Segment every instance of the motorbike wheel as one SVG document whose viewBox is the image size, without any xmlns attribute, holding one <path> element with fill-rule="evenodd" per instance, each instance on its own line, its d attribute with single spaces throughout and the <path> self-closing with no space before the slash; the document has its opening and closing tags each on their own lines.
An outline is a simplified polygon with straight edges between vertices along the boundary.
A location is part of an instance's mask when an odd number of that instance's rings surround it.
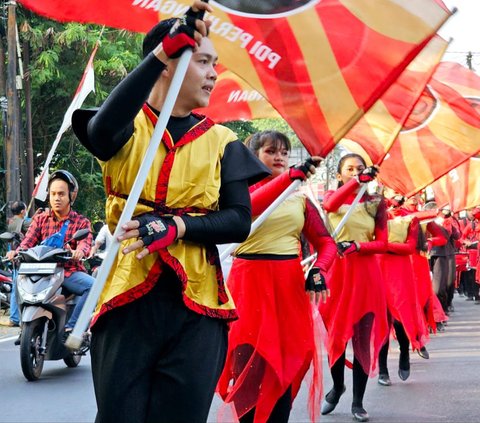
<svg viewBox="0 0 480 423">
<path fill-rule="evenodd" d="M 63 359 L 65 363 L 69 368 L 73 368 L 77 367 L 81 360 L 81 355 L 72 353 L 70 353 Z"/>
<path fill-rule="evenodd" d="M 37 319 L 23 324 L 20 342 L 20 358 L 22 371 L 26 379 L 30 381 L 38 380 L 43 369 L 44 359 L 44 354 L 39 351 L 42 343 L 45 320 L 43 319 Z"/>
</svg>

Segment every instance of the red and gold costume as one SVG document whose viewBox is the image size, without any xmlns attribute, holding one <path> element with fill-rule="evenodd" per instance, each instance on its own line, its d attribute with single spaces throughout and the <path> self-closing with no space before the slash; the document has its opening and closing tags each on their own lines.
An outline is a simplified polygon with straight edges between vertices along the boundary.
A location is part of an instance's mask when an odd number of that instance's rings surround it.
<svg viewBox="0 0 480 423">
<path fill-rule="evenodd" d="M 419 233 L 419 221 L 413 216 L 389 216 L 388 225 L 388 240 L 387 253 L 379 256 L 385 282 L 388 309 L 393 319 L 402 323 L 413 350 L 418 350 L 425 345 L 428 339 L 428 329 L 423 316 L 423 311 L 418 300 L 412 257 L 416 250 Z"/>
<path fill-rule="evenodd" d="M 380 196 L 363 196 L 348 219 L 337 237 L 337 241 L 357 241 L 360 246 L 360 251 L 343 257 L 337 256 L 328 274 L 331 295 L 326 304 L 321 304 L 320 311 L 328 332 L 327 347 L 330 367 L 344 354 L 348 341 L 352 339 L 355 357 L 360 363 L 365 373 L 371 375 L 376 371 L 379 352 L 388 335 L 387 313 L 383 279 L 375 254 L 384 253 L 387 245 L 387 219 L 384 201 Z M 356 196 L 355 191 L 358 187 L 358 182 L 354 178 L 335 191 L 328 191 L 325 196 L 323 206 L 328 215 L 332 228 L 336 227 L 349 208 Z"/>
<path fill-rule="evenodd" d="M 227 128 L 213 123 L 209 118 L 204 118 L 175 144 L 166 131 L 154 160 L 133 216 L 152 211 L 163 214 L 199 216 L 218 209 L 221 174 L 220 162 L 227 144 L 236 140 L 235 134 Z M 98 304 L 92 326 L 100 315 L 112 308 L 129 303 L 149 292 L 158 281 L 164 265 L 172 267 L 183 284 L 183 299 L 187 307 L 199 313 L 218 318 L 233 319 L 237 316 L 232 299 L 224 284 L 216 252 L 210 251 L 205 244 L 178 240 L 166 249 L 149 255 L 139 261 L 134 254 L 123 255 L 122 248 L 137 240 L 131 239 L 122 243 L 106 283 Z M 100 162 L 108 196 L 106 204 L 106 217 L 110 231 L 114 231 L 141 163 L 139 158 L 144 156 L 148 144 L 137 140 L 151 138 L 157 118 L 147 105 L 135 118 L 135 133 L 119 152 L 111 160 Z"/>
<path fill-rule="evenodd" d="M 316 209 L 301 193 L 295 193 L 285 200 L 235 252 L 236 256 L 228 280 L 228 285 L 236 304 L 240 320 L 231 323 L 226 363 L 218 385 L 218 391 L 225 401 L 233 403 L 239 417 L 255 407 L 255 422 L 263 422 L 267 420 L 278 399 L 290 388 L 292 401 L 298 392 L 301 382 L 312 363 L 314 377 L 311 393 L 318 400 L 311 406 L 318 407 L 321 394 L 321 362 L 315 342 L 311 304 L 305 290 L 305 280 L 299 257 L 300 233 L 304 233 L 319 254 L 315 264 L 325 275 L 336 253 L 336 247 L 325 228 Z M 265 180 L 252 187 L 252 215 L 259 215 L 274 198 L 291 182 L 287 172 L 269 182 Z"/>
</svg>

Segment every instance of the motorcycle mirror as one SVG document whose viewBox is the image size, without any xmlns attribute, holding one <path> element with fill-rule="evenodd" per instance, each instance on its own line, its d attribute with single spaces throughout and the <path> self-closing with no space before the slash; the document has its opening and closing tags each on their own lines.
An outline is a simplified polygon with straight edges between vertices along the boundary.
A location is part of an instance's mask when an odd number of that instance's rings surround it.
<svg viewBox="0 0 480 423">
<path fill-rule="evenodd" d="M 85 239 L 90 233 L 90 230 L 88 229 L 81 229 L 77 231 L 76 231 L 72 237 L 72 238 L 66 241 L 65 244 L 69 244 L 68 243 L 73 240 L 77 240 L 77 241 Z"/>
</svg>

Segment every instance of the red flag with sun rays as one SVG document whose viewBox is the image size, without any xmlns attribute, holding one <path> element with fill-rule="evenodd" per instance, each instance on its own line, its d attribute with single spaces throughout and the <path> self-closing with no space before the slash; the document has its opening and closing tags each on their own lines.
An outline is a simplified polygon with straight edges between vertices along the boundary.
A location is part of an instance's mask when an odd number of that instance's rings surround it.
<svg viewBox="0 0 480 423">
<path fill-rule="evenodd" d="M 381 6 L 370 0 L 219 0 L 211 2 L 214 10 L 210 35 L 219 53 L 221 63 L 241 77 L 272 104 L 293 129 L 310 153 L 325 156 L 355 123 L 397 78 L 409 63 L 423 48 L 450 14 L 439 2 L 432 0 L 417 0 L 413 2 L 400 2 L 396 0 L 383 0 Z M 36 12 L 57 20 L 87 22 L 145 32 L 160 18 L 183 15 L 192 0 L 84 0 L 80 2 L 71 0 L 19 0 L 22 5 Z"/>
</svg>

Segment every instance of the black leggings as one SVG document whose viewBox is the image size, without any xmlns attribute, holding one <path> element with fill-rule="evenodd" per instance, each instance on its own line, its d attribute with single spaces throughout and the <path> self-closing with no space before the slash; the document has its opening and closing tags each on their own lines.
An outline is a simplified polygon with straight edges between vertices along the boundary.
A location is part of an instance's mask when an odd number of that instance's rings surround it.
<svg viewBox="0 0 480 423">
<path fill-rule="evenodd" d="M 353 397 L 352 406 L 356 406 L 363 407 L 363 399 L 365 392 L 368 379 L 368 375 L 364 371 L 358 360 L 354 357 L 353 368 Z M 337 393 L 343 392 L 344 381 L 345 353 L 337 360 L 331 368 L 331 373 L 334 385 L 334 388 Z"/>
<path fill-rule="evenodd" d="M 291 410 L 292 398 L 291 387 L 289 387 L 283 395 L 279 399 L 276 403 L 266 423 L 286 423 L 288 422 Z M 255 408 L 253 408 L 239 419 L 240 423 L 253 423 L 254 419 L 255 412 Z"/>
<path fill-rule="evenodd" d="M 394 320 L 393 324 L 397 339 L 400 349 L 400 358 L 399 360 L 401 364 L 400 367 L 405 370 L 408 370 L 409 358 L 409 351 L 410 343 L 403 326 L 401 322 Z M 389 347 L 389 341 L 388 337 L 385 343 L 380 351 L 379 356 L 379 374 L 388 374 L 387 360 Z"/>
</svg>

